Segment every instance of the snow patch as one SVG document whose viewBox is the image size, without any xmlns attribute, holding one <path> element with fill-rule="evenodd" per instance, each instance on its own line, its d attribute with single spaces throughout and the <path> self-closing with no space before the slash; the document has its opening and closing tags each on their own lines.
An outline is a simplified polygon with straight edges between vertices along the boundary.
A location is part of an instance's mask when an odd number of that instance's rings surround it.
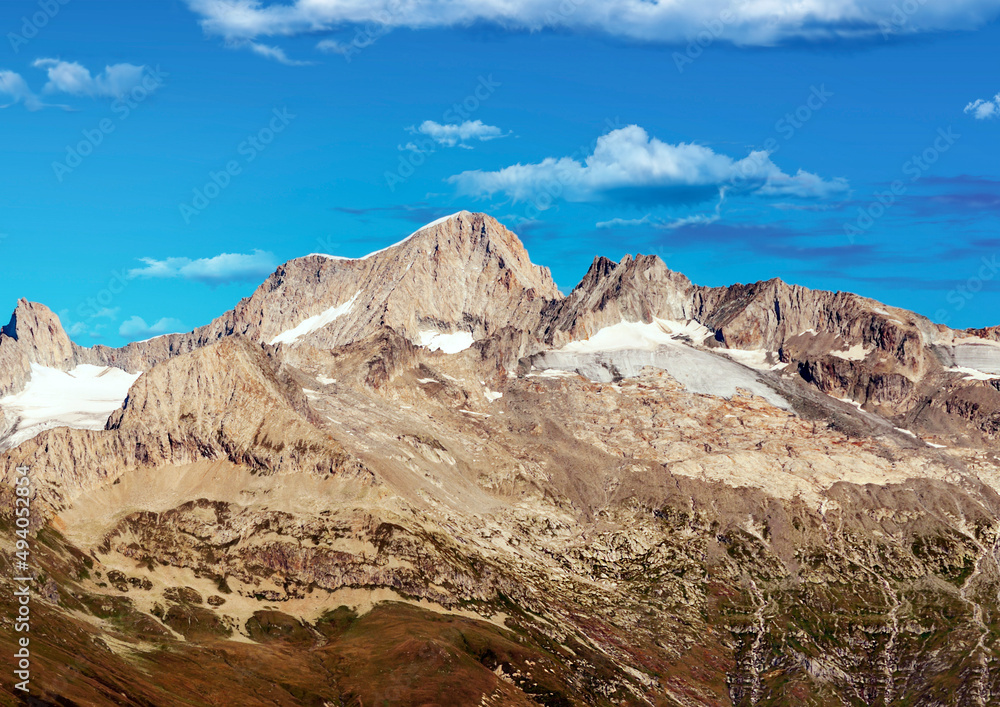
<svg viewBox="0 0 1000 707">
<path fill-rule="evenodd" d="M 332 307 L 317 315 L 308 318 L 292 329 L 286 331 L 274 337 L 269 343 L 274 346 L 280 343 L 291 344 L 303 337 L 328 325 L 351 310 L 361 291 L 359 290 L 351 299 L 344 303 Z"/>
<path fill-rule="evenodd" d="M 851 405 L 855 407 L 859 410 L 864 410 L 861 404 L 851 399 L 845 398 L 834 398 L 847 404 Z"/>
<path fill-rule="evenodd" d="M 464 409 L 460 409 L 459 412 L 475 416 L 485 417 L 488 418 L 492 416 L 491 414 L 481 413 Z"/>
<path fill-rule="evenodd" d="M 484 394 L 487 400 L 492 403 L 499 399 L 503 397 L 503 393 L 494 391 L 487 389 Z"/>
<path fill-rule="evenodd" d="M 577 378 L 579 374 L 575 372 L 558 369 L 547 369 L 536 372 L 531 372 L 526 375 L 527 378 L 537 377 L 538 378 L 548 378 L 552 379 L 559 378 Z"/>
<path fill-rule="evenodd" d="M 686 337 L 700 344 L 711 334 L 710 330 L 695 322 L 679 322 L 654 318 L 650 323 L 624 321 L 601 329 L 588 339 L 570 342 L 558 351 L 569 353 L 593 353 L 626 350 L 653 350 L 664 345 L 679 344 L 678 339 Z"/>
<path fill-rule="evenodd" d="M 950 372 L 965 374 L 964 380 L 978 380 L 982 381 L 1000 378 L 1000 375 L 991 374 L 972 368 L 958 366 L 945 369 Z"/>
<path fill-rule="evenodd" d="M 424 384 L 438 383 L 440 382 L 436 379 L 432 378 L 418 378 L 417 380 L 419 383 Z"/>
<path fill-rule="evenodd" d="M 112 412 L 121 407 L 131 387 L 142 373 L 131 374 L 120 369 L 84 364 L 68 372 L 31 363 L 31 376 L 27 385 L 21 392 L 0 399 L 0 405 L 8 417 L 16 421 L 12 434 L 2 445 L 9 447 L 15 446 L 46 430 L 58 427 L 69 427 L 79 429 L 102 430 Z"/>
<path fill-rule="evenodd" d="M 873 349 L 871 348 L 865 348 L 862 344 L 858 343 L 843 351 L 831 351 L 830 355 L 846 360 L 855 361 L 862 361 L 870 354 Z"/>
<path fill-rule="evenodd" d="M 432 330 L 425 330 L 418 333 L 419 340 L 418 345 L 427 348 L 431 351 L 435 351 L 440 350 L 446 354 L 456 354 L 469 348 L 474 344 L 474 339 L 471 333 L 467 332 L 460 332 L 445 334 Z"/>
</svg>

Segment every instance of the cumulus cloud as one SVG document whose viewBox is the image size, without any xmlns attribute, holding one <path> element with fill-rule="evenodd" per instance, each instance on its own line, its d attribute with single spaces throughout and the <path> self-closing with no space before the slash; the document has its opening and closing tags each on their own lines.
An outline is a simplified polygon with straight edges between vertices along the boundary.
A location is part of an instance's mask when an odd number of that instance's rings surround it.
<svg viewBox="0 0 1000 707">
<path fill-rule="evenodd" d="M 985 120 L 1000 117 L 1000 92 L 990 100 L 979 99 L 970 103 L 965 107 L 964 112 L 968 114 L 972 114 L 977 120 Z"/>
<path fill-rule="evenodd" d="M 672 2 L 650 2 L 646 0 L 607 0 L 598 3 L 581 0 L 464 0 L 413 0 L 404 3 L 394 0 L 186 0 L 207 33 L 231 39 L 252 39 L 264 36 L 290 36 L 328 31 L 350 24 L 416 28 L 462 26 L 487 21 L 514 30 L 600 31 L 624 38 L 686 45 L 698 32 L 739 45 L 767 46 L 795 40 L 822 41 L 845 39 L 883 38 L 890 34 L 914 34 L 979 27 L 1000 15 L 998 0 L 922 0 L 918 12 L 904 13 L 898 0 L 811 0 L 793 3 L 778 3 L 771 0 L 676 0 Z"/>
<path fill-rule="evenodd" d="M 210 258 L 192 259 L 181 257 L 176 257 L 159 260 L 151 258 L 140 258 L 146 266 L 129 270 L 128 274 L 129 278 L 181 278 L 214 286 L 237 282 L 259 282 L 276 269 L 275 257 L 272 253 L 259 250 L 255 250 L 252 254 L 224 253 Z"/>
<path fill-rule="evenodd" d="M 412 133 L 426 135 L 439 144 L 450 147 L 459 146 L 468 147 L 466 143 L 473 140 L 480 141 L 486 141 L 508 136 L 499 127 L 488 125 L 479 120 L 465 122 L 458 124 L 440 124 L 431 120 L 426 120 L 418 126 L 408 128 Z"/>
<path fill-rule="evenodd" d="M 47 72 L 48 81 L 41 91 L 46 94 L 59 93 L 76 96 L 116 98 L 123 95 L 142 84 L 146 67 L 124 63 L 106 66 L 104 71 L 94 76 L 82 64 L 47 58 L 40 58 L 31 65 Z M 0 70 L 0 98 L 7 96 L 10 102 L 0 105 L 4 109 L 19 102 L 32 111 L 47 107 L 56 107 L 69 110 L 68 106 L 45 103 L 34 93 L 20 74 L 7 70 Z"/>
<path fill-rule="evenodd" d="M 47 70 L 48 82 L 43 90 L 47 93 L 64 93 L 77 96 L 108 97 L 115 98 L 125 94 L 141 84 L 146 67 L 125 63 L 105 66 L 104 71 L 94 76 L 82 65 L 76 62 L 70 62 L 49 58 L 43 58 L 35 61 L 32 66 Z"/>
<path fill-rule="evenodd" d="M 162 318 L 153 324 L 149 326 L 142 317 L 133 315 L 119 326 L 119 335 L 133 341 L 146 339 L 170 333 L 184 332 L 185 328 L 182 322 L 174 318 Z"/>
<path fill-rule="evenodd" d="M 492 172 L 474 170 L 448 178 L 462 196 L 489 197 L 500 192 L 516 202 L 529 201 L 541 206 L 556 199 L 579 202 L 613 199 L 625 201 L 667 204 L 704 202 L 724 190 L 728 193 L 808 198 L 822 198 L 846 193 L 849 184 L 843 179 L 825 180 L 814 174 L 800 170 L 793 175 L 783 172 L 765 151 L 755 151 L 739 161 L 700 145 L 690 143 L 670 144 L 651 137 L 639 126 L 632 125 L 609 132 L 597 140 L 593 153 L 581 161 L 571 157 L 549 158 L 534 164 L 517 164 Z"/>
</svg>

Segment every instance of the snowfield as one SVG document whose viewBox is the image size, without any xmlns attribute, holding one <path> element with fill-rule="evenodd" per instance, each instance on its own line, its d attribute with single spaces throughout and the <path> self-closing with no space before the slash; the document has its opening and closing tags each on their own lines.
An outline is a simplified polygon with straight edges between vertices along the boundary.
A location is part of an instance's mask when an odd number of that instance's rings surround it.
<svg viewBox="0 0 1000 707">
<path fill-rule="evenodd" d="M 101 430 L 112 412 L 120 407 L 127 396 L 129 389 L 142 373 L 131 374 L 119 369 L 90 365 L 81 365 L 68 372 L 32 364 L 31 377 L 25 389 L 18 393 L 0 399 L 0 406 L 9 422 L 15 422 L 11 436 L 0 442 L 0 448 L 14 447 L 46 430 L 58 427 L 69 427 L 79 429 Z"/>
<path fill-rule="evenodd" d="M 678 339 L 686 337 L 697 343 L 702 343 L 711 333 L 708 329 L 695 322 L 676 322 L 668 320 L 654 319 L 653 323 L 623 322 L 603 328 L 587 340 L 575 341 L 565 345 L 560 351 L 575 353 L 590 353 L 628 349 L 653 350 L 662 345 L 676 344 Z"/>
<path fill-rule="evenodd" d="M 691 347 L 677 340 L 683 334 L 673 333 L 681 328 L 690 339 L 691 325 L 657 320 L 651 323 L 622 322 L 602 329 L 589 339 L 570 343 L 560 349 L 538 353 L 532 360 L 533 366 L 540 370 L 572 371 L 596 382 L 609 383 L 621 378 L 635 377 L 647 366 L 663 370 L 691 392 L 729 398 L 744 390 L 761 397 L 777 407 L 786 409 L 790 407 L 786 400 L 762 380 L 756 371 L 720 355 Z"/>
</svg>

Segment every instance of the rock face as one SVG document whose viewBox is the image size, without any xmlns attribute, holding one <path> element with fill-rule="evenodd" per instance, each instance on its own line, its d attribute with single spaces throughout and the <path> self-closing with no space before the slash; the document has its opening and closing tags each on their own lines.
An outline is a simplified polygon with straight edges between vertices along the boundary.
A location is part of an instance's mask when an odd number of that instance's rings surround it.
<svg viewBox="0 0 1000 707">
<path fill-rule="evenodd" d="M 989 705 L 1000 697 L 1000 379 L 991 372 L 1000 348 L 988 332 L 956 332 L 855 295 L 812 291 L 775 281 L 722 288 L 699 287 L 652 256 L 596 261 L 579 286 L 565 298 L 512 234 L 487 216 L 462 212 L 362 260 L 309 256 L 284 264 L 249 298 L 205 328 L 114 349 L 75 347 L 46 308 L 22 302 L 0 339 L 5 390 L 23 385 L 33 364 L 68 370 L 85 362 L 144 371 L 102 430 L 51 429 L 0 453 L 0 553 L 9 567 L 17 561 L 16 468 L 30 470 L 33 686 L 46 704 L 416 705 Z M 16 613 L 11 571 L 0 575 L 0 612 Z M 0 631 L 0 650 L 13 656 L 15 633 Z"/>
<path fill-rule="evenodd" d="M 104 432 L 61 428 L 44 432 L 0 457 L 3 478 L 14 478 L 14 468 L 25 465 L 37 470 L 39 486 L 35 520 L 40 523 L 48 512 L 58 512 L 80 494 L 115 480 L 132 468 L 178 466 L 204 460 L 228 460 L 256 473 L 279 474 L 294 471 L 320 475 L 343 474 L 371 480 L 371 473 L 351 459 L 337 442 L 309 422 L 311 413 L 302 390 L 290 382 L 285 371 L 259 346 L 237 336 L 166 362 L 138 378 L 121 409 L 112 414 Z"/>
<path fill-rule="evenodd" d="M 488 216 L 463 212 L 434 225 L 421 229 L 400 244 L 361 259 L 350 260 L 320 256 L 301 258 L 284 265 L 261 287 L 239 316 L 258 332 L 260 339 L 269 342 L 326 309 L 353 302 L 342 315 L 309 339 L 317 345 L 332 347 L 370 336 L 379 326 L 388 326 L 416 342 L 424 331 L 445 333 L 468 332 L 477 341 L 509 325 L 522 330 L 530 327 L 547 301 L 560 296 L 547 268 L 532 265 L 518 237 Z"/>
<path fill-rule="evenodd" d="M 952 395 L 967 397 L 966 388 L 984 388 L 967 380 L 969 371 L 981 379 L 1000 375 L 1000 350 L 990 329 L 959 333 L 935 324 L 918 315 L 849 293 L 816 291 L 774 280 L 746 285 L 713 288 L 694 286 L 685 276 L 671 271 L 655 256 L 625 257 L 619 264 L 598 257 L 578 287 L 567 298 L 552 302 L 542 315 L 537 338 L 556 348 L 623 321 L 650 322 L 656 319 L 698 323 L 712 335 L 702 343 L 705 347 L 760 354 L 762 360 L 787 364 L 789 370 L 831 396 L 852 401 L 919 431 L 940 431 L 942 424 L 953 433 L 992 437 L 993 415 L 999 403 L 988 390 L 977 394 L 989 400 L 985 407 L 939 405 L 933 421 L 927 417 L 929 408 Z M 952 368 L 968 369 L 965 376 L 948 371 Z"/>
<path fill-rule="evenodd" d="M 8 324 L 0 329 L 0 397 L 17 391 L 24 387 L 30 377 L 30 367 L 31 363 L 65 370 L 82 363 L 90 363 L 98 360 L 92 351 L 78 346 L 71 341 L 54 313 L 43 305 L 20 299 Z"/>
<path fill-rule="evenodd" d="M 369 337 L 383 327 L 390 327 L 412 341 L 419 341 L 422 332 L 447 334 L 466 333 L 474 340 L 484 339 L 505 327 L 529 331 L 547 302 L 561 297 L 547 268 L 533 265 L 518 237 L 490 216 L 463 211 L 419 230 L 396 245 L 355 260 L 316 254 L 293 260 L 280 267 L 248 298 L 213 322 L 190 333 L 167 335 L 115 349 L 99 346 L 87 350 L 72 343 L 51 311 L 42 305 L 21 301 L 10 322 L 0 335 L 0 396 L 21 390 L 29 375 L 32 362 L 65 370 L 81 363 L 108 365 L 135 372 L 234 335 L 265 343 L 309 343 L 330 348 Z M 327 314 L 341 307 L 337 316 Z"/>
<path fill-rule="evenodd" d="M 560 296 L 547 268 L 533 265 L 518 237 L 487 215 L 462 212 L 423 228 L 396 245 L 356 260 L 316 254 L 290 261 L 278 269 L 250 297 L 212 324 L 172 339 L 171 351 L 191 350 L 208 342 L 236 334 L 264 343 L 308 343 L 330 348 L 366 338 L 382 327 L 390 327 L 411 340 L 419 341 L 421 332 L 468 333 L 477 341 L 507 326 L 528 330 L 547 301 Z M 168 352 L 158 351 L 148 357 L 154 359 Z"/>
</svg>

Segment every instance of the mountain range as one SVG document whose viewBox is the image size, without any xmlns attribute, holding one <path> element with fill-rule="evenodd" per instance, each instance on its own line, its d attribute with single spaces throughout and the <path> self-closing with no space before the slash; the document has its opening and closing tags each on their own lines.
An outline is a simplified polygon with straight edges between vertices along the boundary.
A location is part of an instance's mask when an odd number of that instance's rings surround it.
<svg viewBox="0 0 1000 707">
<path fill-rule="evenodd" d="M 28 468 L 31 481 L 33 690 L 40 705 L 989 705 L 1000 700 L 1000 328 L 960 331 L 854 294 L 811 290 L 777 280 L 720 287 L 698 286 L 654 256 L 597 257 L 575 290 L 562 295 L 547 269 L 532 263 L 519 237 L 488 215 L 463 211 L 425 226 L 395 245 L 356 260 L 315 253 L 283 264 L 236 307 L 202 328 L 118 347 L 78 347 L 46 306 L 21 300 L 0 335 L 0 464 L 3 655 L 13 670 L 17 468 Z M 20 704 L 18 692 L 4 684 L 2 704 Z"/>
</svg>

